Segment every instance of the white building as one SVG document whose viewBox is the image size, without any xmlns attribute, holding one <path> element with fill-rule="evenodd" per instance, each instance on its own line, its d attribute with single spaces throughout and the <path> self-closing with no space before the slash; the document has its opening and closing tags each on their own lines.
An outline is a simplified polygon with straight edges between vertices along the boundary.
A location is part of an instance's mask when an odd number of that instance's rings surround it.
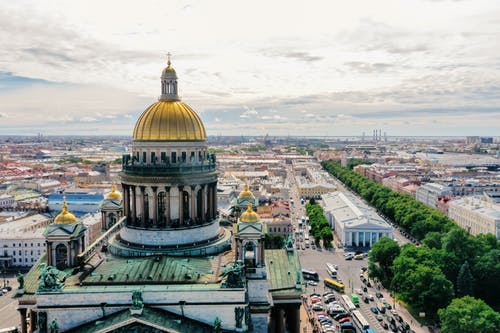
<svg viewBox="0 0 500 333">
<path fill-rule="evenodd" d="M 323 195 L 324 210 L 327 219 L 344 246 L 353 246 L 370 247 L 382 237 L 387 237 L 393 239 L 393 227 L 387 223 L 371 208 L 367 206 L 355 197 L 349 198 L 343 193 L 339 192 L 334 192 Z"/>
<path fill-rule="evenodd" d="M 473 235 L 490 233 L 496 236 L 497 239 L 500 240 L 500 203 L 496 202 L 486 195 L 482 196 L 468 197 L 450 201 L 448 213 L 449 217 L 455 221 L 460 226 Z"/>
<path fill-rule="evenodd" d="M 0 196 L 0 209 L 6 208 L 10 208 L 14 206 L 15 200 L 13 196 L 5 194 L 1 195 Z"/>
<path fill-rule="evenodd" d="M 450 188 L 446 186 L 440 184 L 434 183 L 428 183 L 419 187 L 416 191 L 416 195 L 415 200 L 419 201 L 432 208 L 436 208 L 438 198 L 453 194 Z"/>
<path fill-rule="evenodd" d="M 0 268 L 17 267 L 31 267 L 45 252 L 45 239 L 43 232 L 52 219 L 49 216 L 37 214 L 0 224 Z"/>
</svg>

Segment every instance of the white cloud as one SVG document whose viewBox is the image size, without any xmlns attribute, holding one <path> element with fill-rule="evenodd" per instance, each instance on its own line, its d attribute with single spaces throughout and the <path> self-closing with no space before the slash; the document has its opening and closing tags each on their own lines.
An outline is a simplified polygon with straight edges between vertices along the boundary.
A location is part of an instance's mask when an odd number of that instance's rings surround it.
<svg viewBox="0 0 500 333">
<path fill-rule="evenodd" d="M 425 116 L 440 120 L 443 130 L 459 135 L 474 134 L 479 125 L 469 121 L 478 112 L 497 107 L 500 101 L 500 61 L 497 51 L 500 47 L 500 3 L 488 0 L 466 1 L 431 1 L 409 0 L 402 3 L 395 1 L 330 1 L 310 0 L 305 7 L 286 1 L 268 1 L 236 2 L 229 0 L 202 2 L 182 1 L 104 2 L 96 0 L 80 1 L 12 1 L 0 3 L 0 60 L 0 72 L 11 72 L 15 76 L 41 79 L 60 84 L 19 89 L 3 89 L 10 82 L 0 80 L 0 130 L 5 133 L 38 126 L 60 130 L 56 122 L 64 120 L 69 131 L 71 122 L 92 120 L 92 126 L 106 126 L 130 135 L 136 117 L 159 95 L 159 75 L 165 63 L 165 53 L 170 51 L 178 74 L 181 98 L 202 114 L 220 109 L 231 110 L 232 115 L 211 118 L 218 128 L 228 121 L 232 122 L 224 131 L 233 132 L 240 128 L 233 124 L 239 120 L 264 122 L 263 131 L 282 133 L 301 124 L 310 128 L 315 119 L 314 133 L 329 133 L 333 130 L 351 132 L 370 131 L 370 127 L 390 118 L 388 131 L 397 131 L 407 112 L 398 117 L 397 111 L 442 110 L 440 116 L 427 112 Z M 426 127 L 415 126 L 406 134 L 426 134 Z M 500 133 L 499 121 L 490 121 L 491 134 Z M 460 119 L 453 119 L 452 108 L 460 108 L 464 114 Z M 117 12 L 119 3 L 120 20 L 110 20 Z M 334 130 L 331 123 L 340 121 L 342 127 Z M 207 127 L 208 132 L 220 134 L 219 130 Z M 489 110 L 490 117 L 499 115 Z M 84 130 L 75 125 L 74 130 Z"/>
</svg>

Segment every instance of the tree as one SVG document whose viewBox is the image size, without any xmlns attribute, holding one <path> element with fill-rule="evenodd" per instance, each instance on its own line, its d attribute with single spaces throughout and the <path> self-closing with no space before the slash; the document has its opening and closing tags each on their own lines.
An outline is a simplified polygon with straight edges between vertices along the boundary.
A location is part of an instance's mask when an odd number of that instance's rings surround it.
<svg viewBox="0 0 500 333">
<path fill-rule="evenodd" d="M 422 242 L 422 243 L 432 250 L 432 248 L 439 249 L 442 247 L 441 237 L 442 239 L 442 233 L 438 232 L 428 232 Z"/>
<path fill-rule="evenodd" d="M 467 261 L 465 261 L 463 265 L 462 265 L 458 274 L 457 283 L 457 295 L 458 297 L 469 296 L 473 296 L 473 279 L 472 275 L 470 271 L 469 265 Z"/>
<path fill-rule="evenodd" d="M 370 262 L 377 262 L 381 269 L 384 276 L 379 276 L 383 284 L 387 286 L 392 279 L 393 275 L 392 268 L 391 269 L 394 259 L 400 254 L 400 249 L 398 243 L 395 241 L 386 237 L 381 237 L 372 247 L 370 253 Z"/>
<path fill-rule="evenodd" d="M 490 304 L 499 304 L 500 300 L 498 296 L 500 293 L 500 284 L 497 282 L 500 275 L 500 249 L 493 249 L 478 258 L 474 265 L 472 265 L 472 271 L 475 278 L 475 295 L 486 301 Z"/>
<path fill-rule="evenodd" d="M 442 333 L 495 333 L 500 331 L 500 314 L 496 312 L 483 301 L 470 296 L 466 296 L 462 298 L 455 299 L 444 309 L 439 310 L 439 317 L 441 321 Z"/>
<path fill-rule="evenodd" d="M 400 297 L 405 301 L 409 303 L 418 310 L 427 312 L 430 317 L 434 317 L 439 309 L 448 305 L 452 299 L 454 294 L 453 289 L 453 285 L 445 276 L 439 268 L 435 267 L 430 267 L 423 265 L 419 265 L 413 270 L 407 272 L 407 277 L 399 288 Z"/>
</svg>

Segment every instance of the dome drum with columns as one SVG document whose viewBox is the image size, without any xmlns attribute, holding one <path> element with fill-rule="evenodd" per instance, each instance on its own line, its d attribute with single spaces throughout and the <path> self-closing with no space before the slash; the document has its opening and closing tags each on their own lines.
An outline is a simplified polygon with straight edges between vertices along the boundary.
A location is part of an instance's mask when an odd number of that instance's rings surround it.
<svg viewBox="0 0 500 333">
<path fill-rule="evenodd" d="M 125 248 L 134 248 L 153 247 L 166 249 L 170 247 L 187 247 L 202 243 L 217 242 L 226 236 L 218 224 L 216 191 L 217 185 L 216 158 L 214 154 L 209 154 L 204 125 L 195 111 L 179 99 L 178 92 L 178 80 L 169 58 L 168 65 L 163 71 L 161 77 L 161 95 L 158 101 L 147 108 L 138 119 L 134 127 L 132 153 L 123 156 L 122 165 L 123 213 L 126 218 L 125 227 L 116 238 L 111 250 L 122 255 L 127 252 Z"/>
</svg>

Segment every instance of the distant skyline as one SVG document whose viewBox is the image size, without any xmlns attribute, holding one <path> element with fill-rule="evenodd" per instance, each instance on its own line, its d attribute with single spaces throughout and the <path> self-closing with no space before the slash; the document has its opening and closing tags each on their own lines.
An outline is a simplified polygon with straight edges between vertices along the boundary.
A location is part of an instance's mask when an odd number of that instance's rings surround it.
<svg viewBox="0 0 500 333">
<path fill-rule="evenodd" d="M 160 94 L 160 74 L 166 63 L 166 52 L 172 52 L 172 63 L 178 74 L 180 97 L 200 114 L 209 135 L 344 136 L 372 136 L 374 129 L 379 129 L 391 136 L 499 136 L 500 129 L 500 2 L 491 0 L 323 1 L 118 1 L 21 1 L 0 2 L 0 135 L 131 135 L 136 119 Z"/>
</svg>

